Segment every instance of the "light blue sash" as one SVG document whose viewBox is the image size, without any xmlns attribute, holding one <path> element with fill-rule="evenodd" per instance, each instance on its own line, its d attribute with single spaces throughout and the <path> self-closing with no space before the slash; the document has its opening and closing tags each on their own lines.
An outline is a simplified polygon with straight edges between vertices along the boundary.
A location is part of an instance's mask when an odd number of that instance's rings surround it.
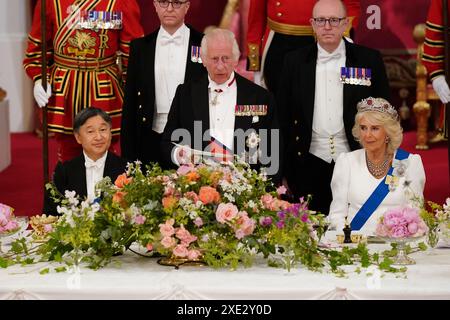
<svg viewBox="0 0 450 320">
<path fill-rule="evenodd" d="M 393 167 L 391 166 L 387 174 L 363 205 L 353 218 L 351 222 L 351 229 L 356 231 L 361 229 L 373 213 L 378 207 L 387 195 L 389 192 L 389 186 L 385 182 L 387 176 L 392 175 Z M 399 160 L 403 160 L 409 157 L 409 153 L 406 151 L 401 149 L 397 149 L 395 159 Z"/>
</svg>

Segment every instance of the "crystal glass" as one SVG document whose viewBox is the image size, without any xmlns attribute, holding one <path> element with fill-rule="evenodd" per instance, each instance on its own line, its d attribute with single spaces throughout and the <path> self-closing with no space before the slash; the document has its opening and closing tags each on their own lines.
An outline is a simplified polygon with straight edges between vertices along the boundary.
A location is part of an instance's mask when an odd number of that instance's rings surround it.
<svg viewBox="0 0 450 320">
<path fill-rule="evenodd" d="M 381 238 L 388 242 L 395 243 L 396 243 L 397 247 L 396 245 L 397 252 L 396 256 L 392 257 L 393 263 L 395 265 L 412 265 L 416 263 L 413 259 L 409 257 L 406 251 L 406 247 L 408 243 L 417 241 L 421 239 L 423 237 L 411 237 L 407 238 Z"/>
<path fill-rule="evenodd" d="M 431 249 L 435 248 L 437 245 L 439 241 L 439 224 L 435 224 L 437 225 L 430 227 L 426 236 L 426 242 L 430 248 Z"/>
<path fill-rule="evenodd" d="M 439 238 L 442 244 L 443 245 L 449 247 L 450 247 L 450 219 L 449 221 L 445 221 L 440 223 L 438 232 Z"/>
</svg>

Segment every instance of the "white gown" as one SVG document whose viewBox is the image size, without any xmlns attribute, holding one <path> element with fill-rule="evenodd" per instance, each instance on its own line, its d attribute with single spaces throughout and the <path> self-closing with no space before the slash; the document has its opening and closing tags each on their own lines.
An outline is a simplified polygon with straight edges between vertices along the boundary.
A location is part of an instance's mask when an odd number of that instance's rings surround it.
<svg viewBox="0 0 450 320">
<path fill-rule="evenodd" d="M 364 148 L 348 153 L 342 153 L 337 159 L 334 170 L 331 184 L 333 199 L 330 208 L 329 218 L 331 228 L 335 228 L 339 233 L 344 226 L 346 215 L 349 224 L 359 210 L 382 180 L 383 178 L 377 179 L 370 174 L 366 164 L 366 157 Z M 424 169 L 420 155 L 414 154 L 410 154 L 408 158 L 408 164 L 404 176 L 400 177 L 398 185 L 393 191 L 390 191 L 375 211 L 358 232 L 367 235 L 374 235 L 379 218 L 389 209 L 396 207 L 405 205 L 414 206 L 413 196 L 423 198 L 423 193 L 425 181 L 425 174 Z M 405 186 L 405 182 L 409 182 L 409 186 Z"/>
</svg>

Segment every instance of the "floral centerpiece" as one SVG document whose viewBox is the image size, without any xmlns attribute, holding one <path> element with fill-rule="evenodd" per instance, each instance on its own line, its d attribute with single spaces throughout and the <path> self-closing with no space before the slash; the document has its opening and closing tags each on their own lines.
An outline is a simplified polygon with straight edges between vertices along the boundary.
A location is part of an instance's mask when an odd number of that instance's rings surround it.
<svg viewBox="0 0 450 320">
<path fill-rule="evenodd" d="M 431 201 L 427 201 L 422 207 L 421 212 L 421 216 L 429 228 L 429 232 L 427 237 L 427 241 L 430 247 L 435 247 L 441 237 L 445 244 L 450 244 L 450 196 L 442 206 L 436 203 Z"/>
<path fill-rule="evenodd" d="M 380 219 L 376 229 L 376 233 L 378 236 L 396 239 L 413 238 L 425 235 L 428 229 L 426 225 L 419 215 L 419 210 L 414 208 L 406 207 L 396 207 L 385 212 L 385 214 Z"/>
<path fill-rule="evenodd" d="M 299 203 L 290 203 L 282 199 L 287 188 L 282 187 L 276 188 L 263 172 L 252 170 L 249 165 L 241 161 L 219 163 L 207 160 L 199 165 L 185 165 L 176 170 L 163 170 L 157 165 L 149 165 L 144 172 L 138 162 L 129 164 L 125 173 L 119 176 L 114 183 L 107 177 L 96 185 L 96 199 L 92 202 L 78 197 L 74 192 L 67 191 L 61 196 L 53 186 L 47 186 L 58 205 L 59 218 L 45 227 L 45 241 L 37 244 L 32 237 L 18 239 L 7 254 L 0 257 L 0 266 L 6 267 L 12 264 L 27 264 L 42 261 L 53 261 L 63 263 L 63 267 L 54 268 L 57 272 L 82 262 L 95 269 L 105 266 L 116 256 L 128 250 L 141 254 L 133 244 L 137 244 L 146 251 L 146 256 L 164 256 L 170 261 L 200 261 L 214 268 L 228 268 L 233 270 L 241 266 L 250 267 L 257 256 L 267 259 L 269 266 L 283 267 L 289 270 L 299 264 L 311 270 L 321 271 L 325 268 L 337 274 L 343 274 L 342 265 L 357 264 L 364 268 L 374 264 L 384 271 L 401 272 L 405 270 L 392 267 L 389 257 L 384 257 L 378 253 L 370 254 L 365 244 L 361 243 L 355 248 L 341 248 L 337 250 L 319 244 L 327 225 L 323 216 L 308 209 L 309 199 L 299 199 Z"/>
<path fill-rule="evenodd" d="M 422 219 L 419 214 L 419 209 L 409 207 L 405 206 L 406 207 L 399 207 L 388 210 L 384 214 L 380 219 L 376 229 L 376 234 L 381 237 L 385 238 L 393 243 L 394 250 L 393 263 L 399 265 L 415 264 L 415 261 L 407 255 L 409 249 L 406 245 L 407 242 L 418 240 L 418 239 L 426 234 L 428 230 L 428 228 Z"/>
</svg>

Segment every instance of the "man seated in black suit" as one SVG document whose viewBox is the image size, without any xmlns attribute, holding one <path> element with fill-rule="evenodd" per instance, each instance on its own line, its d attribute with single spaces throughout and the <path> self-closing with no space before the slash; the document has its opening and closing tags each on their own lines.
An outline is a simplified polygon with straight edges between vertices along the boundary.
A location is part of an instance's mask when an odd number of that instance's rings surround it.
<svg viewBox="0 0 450 320">
<path fill-rule="evenodd" d="M 279 175 L 280 161 L 279 154 L 280 136 L 274 98 L 271 93 L 241 76 L 234 71 L 238 63 L 240 52 L 234 35 L 231 31 L 223 29 L 213 29 L 204 36 L 201 45 L 201 58 L 208 74 L 195 81 L 178 86 L 171 108 L 162 139 L 162 155 L 167 163 L 178 165 L 191 161 L 196 152 L 208 152 L 222 159 L 229 160 L 235 155 L 241 156 L 245 155 L 246 161 L 256 169 L 264 167 L 268 175 L 275 178 Z M 232 157 L 224 156 L 226 153 Z"/>
<path fill-rule="evenodd" d="M 76 140 L 83 148 L 83 153 L 73 159 L 63 163 L 58 162 L 53 175 L 53 182 L 59 192 L 64 196 L 65 190 L 75 191 L 77 195 L 84 199 L 86 197 L 92 201 L 99 195 L 95 195 L 95 184 L 108 175 L 114 183 L 116 178 L 126 170 L 127 162 L 113 153 L 108 151 L 111 144 L 111 118 L 106 112 L 100 109 L 92 107 L 88 107 L 77 114 L 74 120 L 74 133 Z M 51 198 L 49 194 L 46 194 L 44 206 L 44 213 L 53 215 L 57 215 L 57 206 Z"/>
<path fill-rule="evenodd" d="M 335 161 L 340 153 L 354 150 L 360 147 L 353 137 L 352 130 L 358 102 L 370 96 L 382 97 L 389 100 L 389 85 L 381 55 L 378 51 L 351 43 L 342 37 L 349 23 L 345 6 L 340 0 L 320 0 L 315 3 L 310 21 L 317 39 L 316 43 L 289 53 L 286 57 L 278 92 L 276 96 L 283 136 L 286 144 L 284 156 L 286 160 L 284 173 L 289 189 L 296 198 L 309 194 L 313 196 L 309 209 L 328 214 L 332 196 L 330 185 Z"/>
</svg>

